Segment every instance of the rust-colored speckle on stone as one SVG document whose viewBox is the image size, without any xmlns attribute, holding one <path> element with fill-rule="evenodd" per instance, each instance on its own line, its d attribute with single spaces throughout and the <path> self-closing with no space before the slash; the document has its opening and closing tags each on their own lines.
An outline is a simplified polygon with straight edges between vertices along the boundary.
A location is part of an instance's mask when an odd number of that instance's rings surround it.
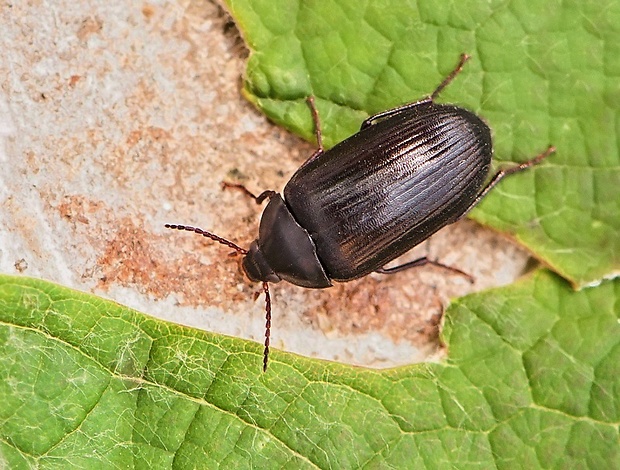
<svg viewBox="0 0 620 470">
<path fill-rule="evenodd" d="M 83 20 L 81 25 L 76 34 L 79 40 L 86 41 L 91 35 L 99 33 L 103 27 L 103 22 L 99 19 L 95 17 L 90 17 Z"/>
<path fill-rule="evenodd" d="M 211 249 L 222 250 L 219 246 L 214 247 L 199 237 L 183 239 L 178 243 L 184 246 L 188 244 L 194 247 L 186 252 L 182 259 L 173 258 L 170 253 L 161 249 L 162 237 L 146 239 L 144 230 L 140 221 L 124 218 L 118 222 L 117 228 L 105 246 L 103 253 L 96 261 L 102 274 L 98 287 L 105 290 L 112 285 L 132 286 L 143 293 L 159 299 L 175 294 L 181 306 L 227 305 L 237 300 L 248 298 L 249 292 L 239 292 L 234 282 L 242 280 L 237 265 L 237 257 L 229 257 L 224 248 L 218 261 L 212 264 L 201 261 L 201 251 L 207 251 Z M 170 231 L 170 237 L 180 235 Z"/>
<path fill-rule="evenodd" d="M 62 201 L 57 207 L 60 214 L 63 218 L 74 223 L 79 223 L 87 225 L 89 224 L 89 216 L 102 209 L 103 203 L 89 200 L 81 196 L 65 196 Z"/>
<path fill-rule="evenodd" d="M 381 332 L 396 342 L 404 340 L 420 345 L 436 344 L 438 334 L 437 317 L 442 317 L 443 305 L 438 299 L 436 289 L 425 281 L 420 281 L 416 273 L 399 273 L 400 279 L 391 279 L 387 276 L 378 279 L 369 277 L 342 284 L 335 284 L 332 288 L 321 291 L 320 307 L 315 310 L 309 309 L 303 314 L 311 323 L 320 325 L 321 329 L 333 330 L 341 334 L 353 335 L 374 332 Z M 416 284 L 414 289 L 403 289 L 402 276 Z"/>
<path fill-rule="evenodd" d="M 428 339 L 428 340 L 438 344 L 442 347 L 446 347 L 440 340 L 439 334 L 442 328 L 442 321 L 444 317 L 443 310 L 434 314 L 427 320 L 425 325 L 419 330 L 419 333 Z"/>
<path fill-rule="evenodd" d="M 144 4 L 141 11 L 144 16 L 147 20 L 151 19 L 155 13 L 155 9 L 152 5 L 148 4 Z"/>
<path fill-rule="evenodd" d="M 229 255 L 227 249 L 196 236 L 169 231 L 160 236 L 145 232 L 145 222 L 140 218 L 125 216 L 120 217 L 103 202 L 90 200 L 82 196 L 65 196 L 55 208 L 62 218 L 69 223 L 72 239 L 85 239 L 96 254 L 92 264 L 85 266 L 85 277 L 97 276 L 98 280 L 97 287 L 105 292 L 114 285 L 132 288 L 155 299 L 163 299 L 172 294 L 176 296 L 179 305 L 197 307 L 213 305 L 229 308 L 232 303 L 250 298 L 253 290 L 250 283 L 243 278 L 238 266 L 239 257 Z M 173 253 L 178 254 L 181 250 L 183 258 L 176 258 Z M 239 291 L 238 284 L 246 287 Z M 180 245 L 184 250 L 174 249 Z M 204 260 L 215 259 L 213 263 Z M 77 256 L 84 255 L 78 251 Z"/>
<path fill-rule="evenodd" d="M 143 131 L 139 130 L 134 130 L 130 132 L 129 133 L 127 137 L 126 142 L 129 147 L 131 147 L 135 145 L 141 140 L 143 133 Z"/>
<path fill-rule="evenodd" d="M 82 77 L 79 75 L 71 75 L 69 79 L 68 85 L 72 88 L 80 81 Z"/>
<path fill-rule="evenodd" d="M 170 138 L 170 134 L 163 129 L 151 126 L 147 128 L 130 131 L 126 140 L 129 150 L 140 142 L 146 146 L 152 146 L 156 142 Z"/>
</svg>

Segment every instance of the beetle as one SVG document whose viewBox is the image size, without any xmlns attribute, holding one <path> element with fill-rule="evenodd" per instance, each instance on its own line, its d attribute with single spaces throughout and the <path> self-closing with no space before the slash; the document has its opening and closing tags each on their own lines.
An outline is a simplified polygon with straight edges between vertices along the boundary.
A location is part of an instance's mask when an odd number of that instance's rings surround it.
<svg viewBox="0 0 620 470">
<path fill-rule="evenodd" d="M 486 183 L 491 166 L 492 144 L 490 128 L 471 111 L 453 105 L 434 103 L 437 96 L 461 71 L 469 56 L 463 53 L 458 65 L 427 98 L 373 115 L 362 123 L 360 131 L 328 150 L 323 149 L 319 116 L 312 97 L 307 100 L 312 113 L 318 149 L 296 172 L 285 186 L 282 196 L 274 191 L 265 191 L 257 197 L 240 184 L 223 183 L 225 187 L 238 188 L 259 203 L 269 200 L 260 220 L 258 237 L 247 250 L 230 241 L 196 227 L 168 224 L 167 228 L 194 232 L 232 248 L 244 256 L 242 266 L 248 279 L 262 283 L 265 296 L 266 323 L 263 362 L 263 371 L 267 370 L 271 322 L 271 302 L 268 283 L 284 280 L 304 288 L 328 288 L 334 281 L 345 282 L 376 272 L 387 274 L 430 263 L 466 275 L 461 271 L 430 260 L 425 257 L 391 268 L 384 267 L 391 261 L 425 240 L 441 228 L 462 218 L 504 177 L 536 165 L 556 150 L 551 146 L 535 158 L 507 169 L 500 170 Z"/>
</svg>

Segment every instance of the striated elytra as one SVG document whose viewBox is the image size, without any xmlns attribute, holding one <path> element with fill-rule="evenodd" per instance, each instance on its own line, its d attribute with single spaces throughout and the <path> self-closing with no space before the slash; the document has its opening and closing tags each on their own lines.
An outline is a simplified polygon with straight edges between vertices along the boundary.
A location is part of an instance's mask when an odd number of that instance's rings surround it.
<svg viewBox="0 0 620 470">
<path fill-rule="evenodd" d="M 243 269 L 250 280 L 262 282 L 266 298 L 266 326 L 263 370 L 267 369 L 271 321 L 271 306 L 268 283 L 283 280 L 307 288 L 323 288 L 331 286 L 333 281 L 343 282 L 362 277 L 372 272 L 394 273 L 411 267 L 432 264 L 464 274 L 460 271 L 423 258 L 396 267 L 384 268 L 388 263 L 423 241 L 443 227 L 463 217 L 504 177 L 537 164 L 554 151 L 553 146 L 533 159 L 497 173 L 485 185 L 491 165 L 492 145 L 490 129 L 479 117 L 469 111 L 452 105 L 436 104 L 434 99 L 458 74 L 469 57 L 463 54 L 458 65 L 428 98 L 374 115 L 363 122 L 360 131 L 329 150 L 323 150 L 318 115 L 312 98 L 307 99 L 313 115 L 319 148 L 310 159 L 301 166 L 286 185 L 282 196 L 273 191 L 266 191 L 256 197 L 241 185 L 225 184 L 240 189 L 260 203 L 269 200 L 261 219 L 258 237 L 247 250 L 210 232 L 184 225 L 165 225 L 173 229 L 193 231 L 232 248 L 243 255 Z"/>
</svg>

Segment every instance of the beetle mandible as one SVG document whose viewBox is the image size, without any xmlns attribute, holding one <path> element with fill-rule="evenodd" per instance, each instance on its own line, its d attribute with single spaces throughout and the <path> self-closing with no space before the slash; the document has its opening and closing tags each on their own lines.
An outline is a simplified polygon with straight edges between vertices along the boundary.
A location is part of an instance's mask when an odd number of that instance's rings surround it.
<svg viewBox="0 0 620 470">
<path fill-rule="evenodd" d="M 445 226 L 463 217 L 504 177 L 538 164 L 556 150 L 551 146 L 535 158 L 510 168 L 498 171 L 485 185 L 491 165 L 492 145 L 490 129 L 480 118 L 468 110 L 452 105 L 435 103 L 436 96 L 460 73 L 469 56 L 463 53 L 458 64 L 428 98 L 373 115 L 362 123 L 360 131 L 328 150 L 323 150 L 319 117 L 312 97 L 307 98 L 314 122 L 318 149 L 296 172 L 286 185 L 282 196 L 274 191 L 265 191 L 257 197 L 241 185 L 224 183 L 224 187 L 238 187 L 258 203 L 269 200 L 261 218 L 258 237 L 247 250 L 230 241 L 204 230 L 190 226 L 165 224 L 167 228 L 194 232 L 232 248 L 243 256 L 243 268 L 249 280 L 262 282 L 265 295 L 266 318 L 263 371 L 267 370 L 271 322 L 271 302 L 268 283 L 283 280 L 305 288 L 327 288 L 335 281 L 345 282 L 376 272 L 387 274 L 430 263 L 464 274 L 460 271 L 430 260 L 425 257 L 391 268 L 384 268 L 388 263 L 420 243 Z"/>
</svg>

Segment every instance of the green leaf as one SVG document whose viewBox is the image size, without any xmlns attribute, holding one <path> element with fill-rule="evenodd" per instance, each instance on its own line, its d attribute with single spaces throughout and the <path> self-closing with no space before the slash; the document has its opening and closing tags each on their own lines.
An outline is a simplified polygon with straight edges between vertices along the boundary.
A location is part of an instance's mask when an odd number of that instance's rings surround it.
<svg viewBox="0 0 620 470">
<path fill-rule="evenodd" d="M 375 1 L 343 0 L 298 2 L 287 0 L 226 0 L 251 52 L 246 73 L 245 94 L 274 121 L 313 140 L 311 117 L 304 100 L 309 95 L 316 95 L 326 146 L 331 146 L 357 131 L 362 120 L 371 114 L 429 95 L 455 65 L 462 51 L 474 55 L 461 75 L 444 92 L 439 100 L 454 103 L 475 111 L 487 121 L 493 131 L 496 163 L 526 161 L 553 144 L 559 151 L 539 167 L 507 179 L 471 214 L 476 220 L 513 235 L 547 265 L 579 287 L 620 274 L 620 146 L 620 3 L 614 0 L 558 1 L 490 1 L 473 0 L 458 2 L 379 0 Z"/>
<path fill-rule="evenodd" d="M 619 424 L 620 420 L 620 280 L 575 293 L 559 278 L 543 270 L 512 286 L 462 298 L 447 310 L 444 337 L 449 353 L 448 361 L 377 371 L 306 359 L 274 350 L 267 373 L 260 372 L 262 345 L 158 321 L 115 303 L 39 280 L 0 275 L 0 458 L 3 468 L 287 468 L 610 468 L 620 468 Z"/>
</svg>

